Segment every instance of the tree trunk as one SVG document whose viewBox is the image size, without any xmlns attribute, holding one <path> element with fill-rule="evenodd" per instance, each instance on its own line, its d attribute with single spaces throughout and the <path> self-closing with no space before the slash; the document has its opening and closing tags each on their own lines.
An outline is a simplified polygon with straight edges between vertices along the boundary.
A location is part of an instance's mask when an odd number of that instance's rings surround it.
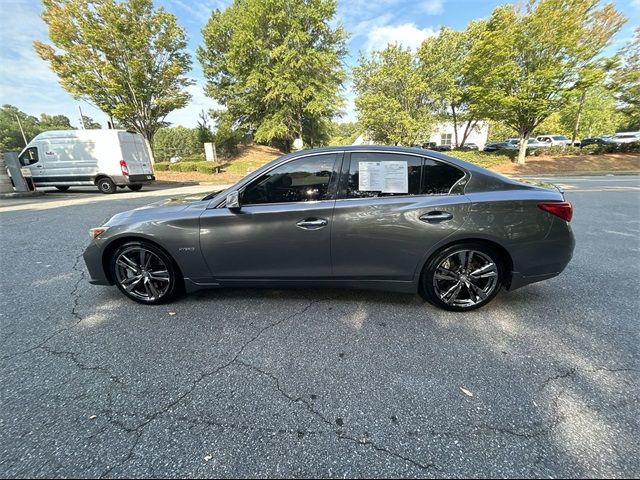
<svg viewBox="0 0 640 480">
<path fill-rule="evenodd" d="M 525 164 L 526 151 L 528 142 L 528 138 L 529 134 L 524 135 L 524 137 L 521 133 L 520 138 L 520 142 L 517 163 L 523 165 Z"/>
<path fill-rule="evenodd" d="M 571 146 L 573 146 L 575 142 L 580 124 L 582 111 L 584 106 L 586 95 L 586 90 L 583 90 L 581 96 L 579 105 L 573 131 L 572 136 Z"/>
<path fill-rule="evenodd" d="M 457 120 L 455 106 L 454 104 L 451 104 L 454 133 L 455 148 L 459 147 L 458 143 L 458 139 Z"/>
</svg>

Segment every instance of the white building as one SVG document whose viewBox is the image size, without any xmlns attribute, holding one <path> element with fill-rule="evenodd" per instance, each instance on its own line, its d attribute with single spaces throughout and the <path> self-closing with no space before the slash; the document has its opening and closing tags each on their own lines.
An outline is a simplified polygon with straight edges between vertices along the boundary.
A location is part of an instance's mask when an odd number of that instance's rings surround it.
<svg viewBox="0 0 640 480">
<path fill-rule="evenodd" d="M 428 141 L 432 146 L 449 146 L 455 144 L 455 135 L 453 122 L 442 122 L 435 125 Z M 475 143 L 481 151 L 487 142 L 489 131 L 489 126 L 487 122 L 478 122 L 478 124 L 472 129 L 464 143 Z M 371 144 L 375 143 L 369 137 L 366 133 L 359 136 L 353 143 L 353 145 Z M 464 133 L 465 123 L 458 124 L 458 138 L 461 139 Z"/>
</svg>

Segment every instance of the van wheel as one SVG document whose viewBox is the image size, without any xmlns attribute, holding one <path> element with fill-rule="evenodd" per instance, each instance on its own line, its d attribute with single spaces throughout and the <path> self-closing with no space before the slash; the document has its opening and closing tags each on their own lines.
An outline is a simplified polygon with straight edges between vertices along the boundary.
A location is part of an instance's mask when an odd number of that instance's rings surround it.
<svg viewBox="0 0 640 480">
<path fill-rule="evenodd" d="M 110 178 L 104 177 L 100 178 L 97 182 L 97 186 L 100 191 L 105 194 L 114 194 L 117 188 L 116 185 Z"/>
<path fill-rule="evenodd" d="M 56 186 L 56 190 L 57 189 L 60 191 L 66 191 L 71 187 L 67 186 Z"/>
<path fill-rule="evenodd" d="M 131 185 L 128 185 L 128 188 L 133 191 L 139 191 L 142 189 L 143 185 L 141 184 L 135 184 Z"/>
</svg>

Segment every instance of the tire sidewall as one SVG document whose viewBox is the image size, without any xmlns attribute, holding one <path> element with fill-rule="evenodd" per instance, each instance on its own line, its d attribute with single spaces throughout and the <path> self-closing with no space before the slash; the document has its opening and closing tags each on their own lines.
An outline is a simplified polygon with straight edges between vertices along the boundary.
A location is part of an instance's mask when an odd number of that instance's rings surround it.
<svg viewBox="0 0 640 480">
<path fill-rule="evenodd" d="M 118 289 L 128 298 L 142 304 L 151 305 L 166 303 L 175 297 L 179 290 L 179 285 L 180 276 L 176 267 L 172 259 L 161 249 L 150 243 L 142 241 L 132 241 L 120 245 L 113 253 L 109 261 L 110 275 Z M 123 251 L 132 247 L 142 247 L 152 252 L 160 258 L 165 264 L 169 273 L 170 283 L 169 289 L 161 298 L 151 301 L 146 301 L 131 295 L 118 283 L 116 272 L 116 259 Z"/>
<path fill-rule="evenodd" d="M 106 194 L 112 194 L 116 192 L 117 188 L 114 182 L 109 178 L 102 178 L 97 181 L 97 186 L 101 193 Z M 108 188 L 104 188 L 108 186 Z"/>
<path fill-rule="evenodd" d="M 423 270 L 420 281 L 420 293 L 425 299 L 434 305 L 449 311 L 464 312 L 471 311 L 483 307 L 492 301 L 502 288 L 504 281 L 504 266 L 501 256 L 492 248 L 486 245 L 477 243 L 460 243 L 445 248 L 435 253 L 426 264 Z M 450 305 L 440 299 L 433 286 L 433 279 L 437 266 L 446 258 L 452 254 L 461 250 L 474 250 L 482 253 L 490 257 L 495 264 L 498 272 L 497 284 L 493 292 L 482 302 L 470 307 L 462 307 Z"/>
<path fill-rule="evenodd" d="M 136 192 L 141 190 L 143 186 L 142 184 L 134 184 L 126 186 L 130 189 L 130 190 Z"/>
</svg>

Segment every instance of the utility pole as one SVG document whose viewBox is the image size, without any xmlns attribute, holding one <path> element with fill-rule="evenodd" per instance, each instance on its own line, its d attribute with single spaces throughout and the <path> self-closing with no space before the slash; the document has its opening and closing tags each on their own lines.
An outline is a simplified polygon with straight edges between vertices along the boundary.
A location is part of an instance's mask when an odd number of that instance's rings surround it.
<svg viewBox="0 0 640 480">
<path fill-rule="evenodd" d="M 77 106 L 79 114 L 80 125 L 83 130 L 85 129 L 85 125 L 84 123 L 83 116 L 80 105 L 78 104 Z"/>
<path fill-rule="evenodd" d="M 17 114 L 15 114 L 15 117 L 19 126 L 20 130 L 21 131 L 25 146 L 27 146 L 28 142 L 25 135 L 24 131 L 19 118 Z"/>
</svg>

